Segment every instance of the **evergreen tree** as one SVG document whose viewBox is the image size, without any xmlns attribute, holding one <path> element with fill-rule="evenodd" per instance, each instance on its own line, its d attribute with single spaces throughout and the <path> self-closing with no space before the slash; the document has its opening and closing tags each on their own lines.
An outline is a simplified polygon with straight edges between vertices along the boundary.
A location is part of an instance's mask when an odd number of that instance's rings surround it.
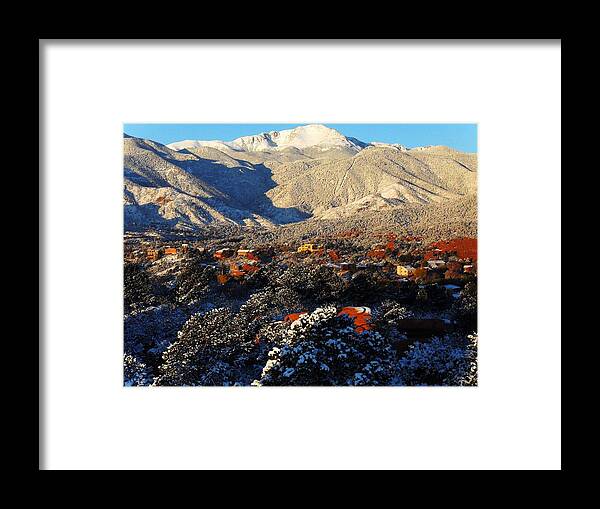
<svg viewBox="0 0 600 509">
<path fill-rule="evenodd" d="M 474 333 L 467 336 L 468 343 L 466 355 L 469 361 L 469 370 L 459 380 L 458 385 L 469 386 L 477 386 L 478 382 L 478 333 Z"/>
<path fill-rule="evenodd" d="M 177 280 L 176 299 L 179 304 L 192 304 L 206 296 L 215 284 L 217 271 L 214 267 L 203 265 L 199 257 L 191 257 L 185 261 Z"/>
<path fill-rule="evenodd" d="M 428 342 L 418 342 L 410 346 L 405 356 L 399 360 L 395 385 L 414 385 L 451 386 L 476 384 L 471 377 L 473 357 L 476 353 L 464 338 L 447 335 L 443 337 L 436 337 Z"/>
<path fill-rule="evenodd" d="M 168 303 L 157 307 L 152 307 L 139 311 L 135 311 L 124 317 L 124 347 L 125 353 L 136 357 L 148 367 L 149 372 L 154 373 L 160 361 L 162 353 L 169 345 L 177 339 L 177 333 L 189 315 L 184 308 L 178 308 Z"/>
<path fill-rule="evenodd" d="M 401 320 L 413 317 L 413 313 L 397 302 L 390 300 L 385 300 L 377 309 L 373 317 L 373 323 L 374 329 L 384 336 L 389 344 L 398 351 L 402 346 L 405 350 L 407 343 L 407 338 L 405 334 L 399 332 L 397 328 Z"/>
<path fill-rule="evenodd" d="M 465 285 L 461 292 L 458 300 L 453 306 L 454 315 L 461 325 L 468 330 L 476 330 L 477 326 L 477 285 L 476 281 L 468 281 Z"/>
<path fill-rule="evenodd" d="M 334 305 L 316 309 L 312 314 L 304 315 L 287 327 L 279 323 L 265 333 L 276 345 L 268 354 L 268 360 L 263 369 L 260 378 L 253 385 L 381 385 L 388 383 L 393 359 L 393 351 L 380 334 L 372 331 L 357 333 L 351 319 L 347 317 L 338 317 Z"/>
<path fill-rule="evenodd" d="M 344 288 L 342 280 L 328 267 L 319 265 L 315 266 L 293 266 L 287 269 L 282 275 L 277 278 L 275 283 L 277 287 L 287 288 L 294 291 L 309 302 L 313 302 L 319 304 L 338 301 Z"/>
<path fill-rule="evenodd" d="M 261 326 L 271 320 L 273 295 L 273 291 L 263 291 L 251 296 L 237 314 L 226 308 L 215 309 L 205 313 L 196 313 L 184 324 L 175 341 L 163 354 L 163 362 L 159 368 L 159 375 L 155 380 L 155 385 L 247 385 L 259 372 L 265 360 L 267 351 L 265 345 L 261 345 L 257 338 Z"/>
<path fill-rule="evenodd" d="M 343 299 L 358 305 L 366 304 L 374 302 L 386 297 L 387 291 L 386 282 L 381 280 L 376 274 L 366 270 L 362 270 L 355 273 L 343 293 Z"/>
<path fill-rule="evenodd" d="M 151 381 L 146 365 L 142 363 L 134 356 L 125 354 L 123 362 L 124 368 L 124 386 L 142 386 L 149 385 Z"/>
<path fill-rule="evenodd" d="M 229 380 L 230 366 L 228 361 L 232 356 L 237 337 L 231 337 L 231 326 L 234 316 L 229 309 L 219 308 L 205 313 L 196 313 L 184 324 L 175 342 L 169 346 L 162 356 L 163 362 L 159 368 L 159 376 L 155 378 L 155 385 L 182 386 L 205 385 L 222 385 Z"/>
<path fill-rule="evenodd" d="M 141 264 L 133 263 L 126 263 L 124 267 L 124 305 L 126 314 L 132 311 L 142 309 L 160 304 L 161 300 L 158 295 L 156 282 L 151 279 L 147 272 Z"/>
</svg>

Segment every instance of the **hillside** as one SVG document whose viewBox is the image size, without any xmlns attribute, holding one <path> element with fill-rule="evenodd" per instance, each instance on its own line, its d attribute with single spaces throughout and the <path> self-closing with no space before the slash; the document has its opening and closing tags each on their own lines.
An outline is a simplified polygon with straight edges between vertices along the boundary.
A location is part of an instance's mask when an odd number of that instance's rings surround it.
<svg viewBox="0 0 600 509">
<path fill-rule="evenodd" d="M 464 198 L 475 196 L 477 187 L 477 155 L 438 146 L 409 149 L 399 144 L 367 143 L 347 137 L 325 126 L 310 125 L 288 130 L 238 138 L 230 142 L 189 140 L 165 145 L 128 136 L 124 137 L 124 177 L 125 227 L 133 230 L 154 227 L 178 229 L 193 229 L 204 225 L 226 223 L 233 225 L 271 228 L 310 219 L 339 220 L 389 212 L 412 214 L 414 210 L 424 210 L 435 204 L 462 203 Z"/>
</svg>

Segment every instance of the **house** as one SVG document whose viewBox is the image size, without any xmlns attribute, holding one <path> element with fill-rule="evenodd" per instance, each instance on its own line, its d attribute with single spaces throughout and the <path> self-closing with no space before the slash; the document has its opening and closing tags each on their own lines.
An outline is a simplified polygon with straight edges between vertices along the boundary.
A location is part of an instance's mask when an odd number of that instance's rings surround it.
<svg viewBox="0 0 600 509">
<path fill-rule="evenodd" d="M 458 238 L 450 240 L 434 242 L 429 248 L 435 248 L 435 250 L 449 255 L 454 255 L 462 259 L 467 259 L 477 260 L 477 238 Z"/>
<path fill-rule="evenodd" d="M 340 259 L 340 255 L 339 254 L 336 250 L 329 250 L 327 253 L 331 260 L 334 261 L 334 262 L 339 260 Z"/>
<path fill-rule="evenodd" d="M 427 262 L 428 266 L 432 269 L 444 269 L 446 266 L 446 262 L 442 260 L 428 260 Z"/>
<path fill-rule="evenodd" d="M 300 253 L 317 253 L 321 254 L 323 251 L 323 246 L 312 243 L 304 243 L 298 248 L 297 252 Z"/>
<path fill-rule="evenodd" d="M 151 261 L 155 261 L 159 259 L 161 255 L 161 253 L 159 249 L 148 249 L 146 254 L 146 258 Z"/>
<path fill-rule="evenodd" d="M 427 261 L 432 260 L 437 260 L 442 256 L 443 252 L 443 251 L 438 248 L 434 248 L 433 250 L 430 250 L 425 253 L 423 258 Z"/>
<path fill-rule="evenodd" d="M 246 274 L 240 267 L 236 265 L 232 265 L 230 268 L 229 273 L 232 277 L 237 278 L 243 278 Z"/>
<path fill-rule="evenodd" d="M 362 306 L 358 307 L 348 306 L 350 307 L 343 307 L 338 314 L 339 317 L 345 315 L 353 318 L 356 333 L 361 333 L 372 328 L 371 321 L 371 309 L 367 307 Z"/>
<path fill-rule="evenodd" d="M 254 260 L 258 261 L 259 259 L 258 254 L 257 256 L 256 250 L 252 249 L 238 249 L 237 251 L 237 255 L 241 257 L 243 257 L 250 260 Z"/>
<path fill-rule="evenodd" d="M 396 265 L 396 274 L 399 276 L 403 277 L 407 277 L 414 273 L 415 271 L 414 267 L 402 265 L 398 265 L 397 267 Z"/>
<path fill-rule="evenodd" d="M 369 251 L 367 254 L 368 257 L 381 260 L 385 258 L 386 253 L 385 249 L 381 249 L 377 248 Z"/>
<path fill-rule="evenodd" d="M 166 255 L 173 255 L 177 254 L 177 250 L 176 248 L 167 246 L 166 248 L 165 246 L 164 253 Z"/>
<path fill-rule="evenodd" d="M 292 323 L 293 322 L 297 320 L 302 316 L 308 314 L 306 313 L 308 312 L 304 311 L 302 312 L 292 313 L 285 316 L 284 318 L 284 322 Z"/>
<path fill-rule="evenodd" d="M 244 263 L 241 268 L 244 272 L 249 273 L 257 272 L 260 268 L 257 264 L 253 263 Z"/>
</svg>

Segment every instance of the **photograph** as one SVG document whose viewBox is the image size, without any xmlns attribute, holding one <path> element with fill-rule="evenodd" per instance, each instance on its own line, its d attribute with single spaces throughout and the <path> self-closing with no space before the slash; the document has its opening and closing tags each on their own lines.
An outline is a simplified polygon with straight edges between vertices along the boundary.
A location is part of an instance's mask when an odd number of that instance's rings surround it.
<svg viewBox="0 0 600 509">
<path fill-rule="evenodd" d="M 222 386 L 437 386 L 476 387 L 478 376 L 477 282 L 478 190 L 478 127 L 476 123 L 282 123 L 123 123 L 123 386 Z"/>
</svg>

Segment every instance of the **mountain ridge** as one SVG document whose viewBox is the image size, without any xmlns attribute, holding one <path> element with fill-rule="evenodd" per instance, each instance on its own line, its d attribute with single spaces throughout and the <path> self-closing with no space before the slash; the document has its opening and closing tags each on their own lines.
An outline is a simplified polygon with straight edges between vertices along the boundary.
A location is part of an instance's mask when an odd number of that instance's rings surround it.
<svg viewBox="0 0 600 509">
<path fill-rule="evenodd" d="M 441 146 L 421 147 L 409 149 L 399 144 L 365 143 L 323 126 L 309 125 L 287 130 L 237 138 L 232 142 L 198 142 L 184 147 L 177 143 L 165 145 L 124 134 L 124 180 L 125 228 L 136 229 L 159 225 L 164 227 L 191 229 L 207 224 L 223 222 L 246 226 L 271 228 L 308 219 L 340 219 L 367 212 L 401 209 L 408 204 L 427 206 L 477 194 L 477 155 Z"/>
<path fill-rule="evenodd" d="M 342 147 L 358 151 L 368 145 L 355 138 L 347 137 L 335 130 L 320 124 L 309 124 L 290 129 L 264 132 L 259 134 L 239 137 L 229 142 L 218 140 L 184 140 L 166 145 L 175 150 L 179 150 L 192 147 L 205 146 L 216 148 L 224 148 L 239 151 L 246 151 L 253 152 L 285 150 L 287 148 L 294 148 L 301 149 L 318 146 L 323 148 Z"/>
</svg>

